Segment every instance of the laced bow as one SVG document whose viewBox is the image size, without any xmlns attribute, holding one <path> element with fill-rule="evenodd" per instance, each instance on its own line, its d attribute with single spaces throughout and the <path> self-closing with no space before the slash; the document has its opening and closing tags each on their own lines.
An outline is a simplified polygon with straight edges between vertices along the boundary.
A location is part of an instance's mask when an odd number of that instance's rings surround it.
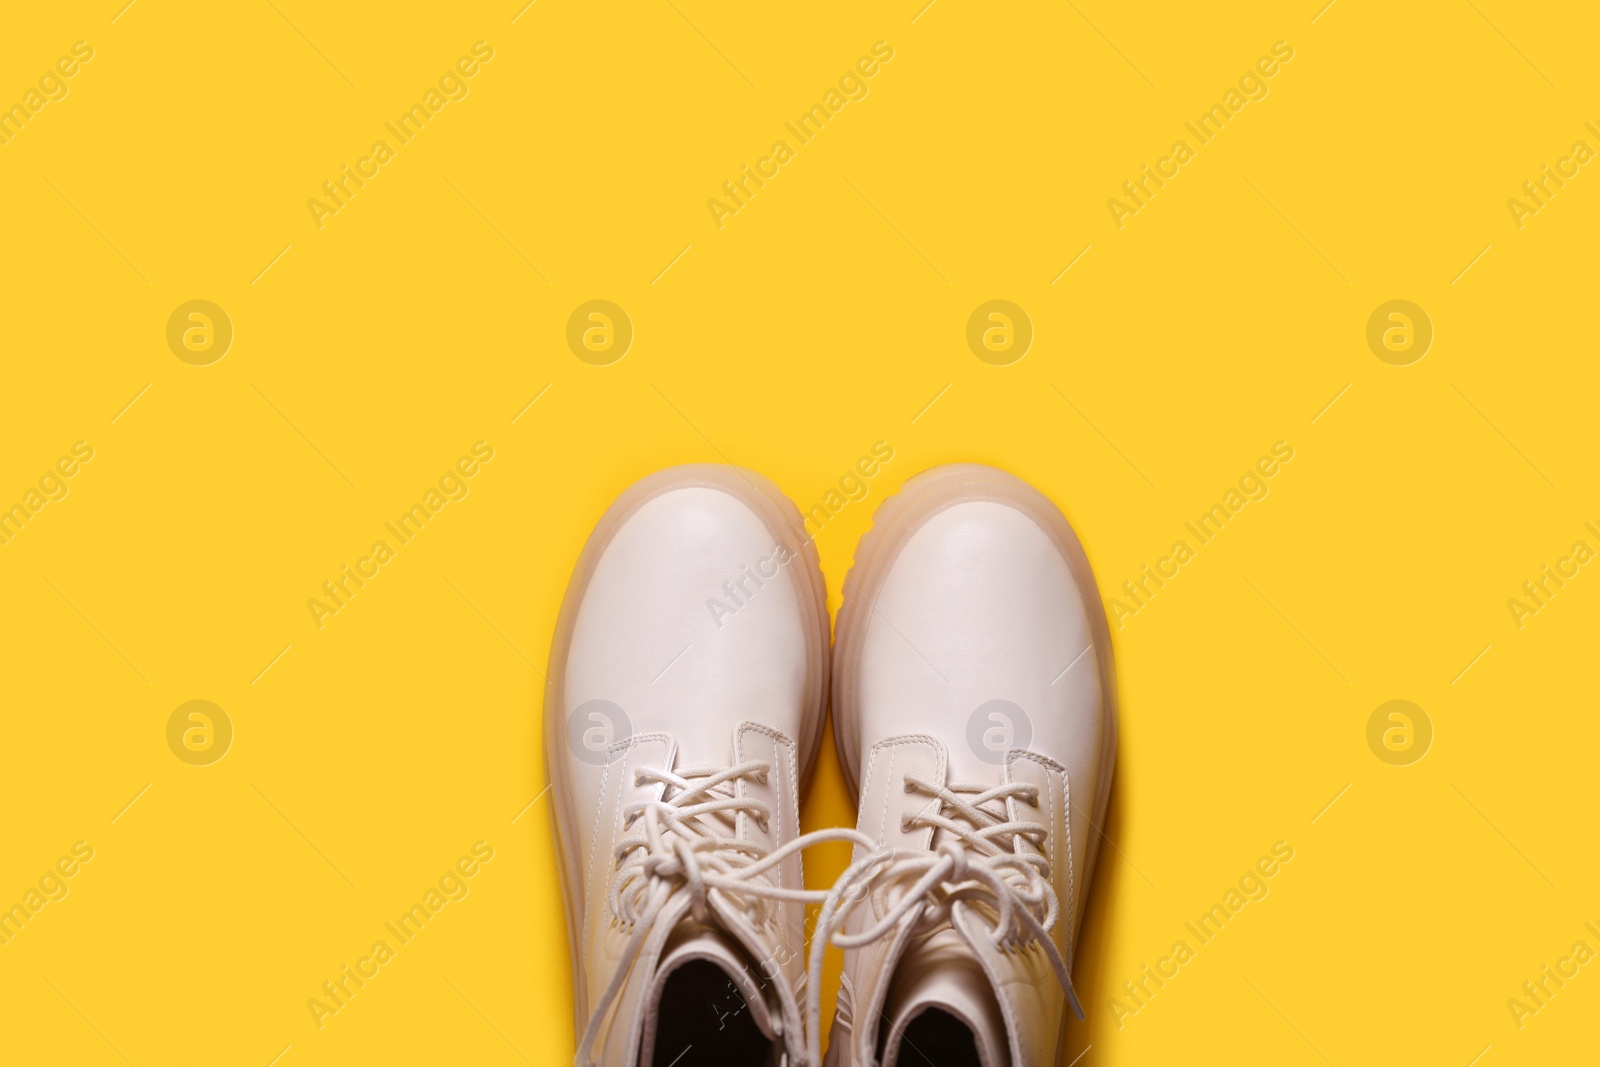
<svg viewBox="0 0 1600 1067">
<path fill-rule="evenodd" d="M 1038 788 L 1016 782 L 992 787 L 967 783 L 944 785 L 918 775 L 905 775 L 905 791 L 930 796 L 938 805 L 902 819 L 902 828 L 931 827 L 946 834 L 936 850 L 890 849 L 852 828 L 829 828 L 802 835 L 771 851 L 735 836 L 740 813 L 765 828 L 772 813 L 760 798 L 739 795 L 735 784 L 743 778 L 765 783 L 771 764 L 755 759 L 728 768 L 669 771 L 644 767 L 635 773 L 635 785 L 661 784 L 662 798 L 628 805 L 623 824 L 641 829 L 615 846 L 617 872 L 607 901 L 614 917 L 631 930 L 610 981 L 596 1003 L 578 1051 L 578 1063 L 589 1064 L 603 1024 L 648 940 L 665 941 L 656 921 L 679 894 L 686 894 L 695 919 L 741 929 L 753 941 L 782 901 L 822 904 L 808 962 L 804 1036 L 784 1034 L 780 1020 L 773 1021 L 796 1063 L 820 1064 L 821 978 L 827 944 L 847 950 L 874 943 L 908 921 L 915 937 L 947 925 L 957 901 L 977 905 L 997 919 L 990 939 L 998 946 L 1037 943 L 1046 955 L 1077 1019 L 1084 1018 L 1067 966 L 1048 933 L 1061 916 L 1058 899 L 1050 882 L 1048 861 L 1038 850 L 1049 835 L 1047 828 L 991 809 L 1012 797 L 1037 807 Z M 861 854 L 828 890 L 789 889 L 777 884 L 766 874 L 793 853 L 829 841 L 851 841 Z M 862 899 L 881 887 L 893 903 L 877 923 L 853 935 L 841 932 L 849 913 Z"/>
<path fill-rule="evenodd" d="M 1084 1018 L 1066 963 L 1049 934 L 1061 914 L 1042 847 L 1049 830 L 1038 823 L 1010 819 L 1005 802 L 1012 797 L 1037 808 L 1038 787 L 1013 782 L 990 787 L 968 783 L 944 784 L 910 773 L 904 777 L 906 793 L 921 793 L 938 801 L 928 810 L 902 818 L 902 830 L 930 827 L 945 834 L 934 851 L 879 848 L 848 867 L 824 902 L 810 955 L 807 1011 L 809 1063 L 818 1063 L 820 1043 L 820 978 L 827 942 L 846 950 L 872 944 L 908 922 L 913 936 L 927 935 L 950 923 L 952 909 L 958 901 L 978 906 L 997 920 L 990 939 L 998 946 L 1037 943 L 1046 955 L 1077 1019 Z M 852 935 L 841 932 L 849 912 L 864 896 L 881 889 L 891 905 L 877 923 Z M 1035 847 L 1024 851 L 1023 841 Z"/>
<path fill-rule="evenodd" d="M 686 895 L 695 920 L 737 929 L 746 943 L 760 939 L 760 928 L 771 920 L 774 909 L 785 902 L 821 903 L 830 891 L 784 888 L 767 875 L 792 854 L 821 842 L 846 840 L 870 850 L 876 843 L 853 829 L 831 828 L 802 835 L 771 851 L 737 836 L 739 815 L 747 816 L 765 831 L 772 813 L 760 798 L 740 794 L 736 784 L 743 780 L 765 783 L 772 767 L 767 760 L 751 760 L 730 767 L 671 771 L 645 767 L 635 772 L 635 786 L 661 785 L 661 798 L 632 804 L 624 810 L 624 827 L 638 830 L 618 843 L 613 854 L 617 868 L 607 900 L 612 916 L 631 931 L 611 979 L 595 1005 L 578 1050 L 578 1063 L 589 1064 L 605 1020 L 650 939 L 663 943 L 668 930 L 658 930 L 657 918 L 681 895 Z M 783 1034 L 781 1020 L 773 1022 L 797 1062 L 805 1055 L 796 1045 L 803 1034 Z"/>
</svg>

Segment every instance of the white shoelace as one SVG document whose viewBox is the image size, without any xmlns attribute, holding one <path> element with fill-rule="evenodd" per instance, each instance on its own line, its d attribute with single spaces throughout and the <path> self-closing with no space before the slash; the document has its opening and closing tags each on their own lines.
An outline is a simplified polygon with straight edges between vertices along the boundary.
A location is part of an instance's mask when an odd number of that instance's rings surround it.
<svg viewBox="0 0 1600 1067">
<path fill-rule="evenodd" d="M 829 828 L 802 835 L 771 851 L 735 836 L 739 814 L 747 815 L 765 829 L 772 812 L 757 798 L 737 795 L 735 784 L 743 778 L 765 783 L 771 763 L 754 759 L 731 767 L 670 771 L 648 768 L 636 771 L 635 785 L 662 784 L 662 799 L 628 805 L 624 812 L 625 828 L 639 823 L 641 831 L 620 841 L 614 850 L 617 869 L 607 901 L 614 917 L 632 930 L 610 980 L 594 1007 L 578 1050 L 578 1063 L 589 1064 L 602 1026 L 651 936 L 664 943 L 667 931 L 656 931 L 658 917 L 678 894 L 687 894 L 695 920 L 740 929 L 747 942 L 757 939 L 775 904 L 792 901 L 822 903 L 831 891 L 784 888 L 764 875 L 792 854 L 819 843 L 845 840 L 872 850 L 875 842 L 851 828 Z M 791 1062 L 802 1062 L 805 1054 L 797 1045 L 803 1034 L 784 1034 L 781 1018 L 774 1018 L 775 1036 L 789 1047 Z"/>
<path fill-rule="evenodd" d="M 1040 853 L 1017 850 L 1021 840 L 1041 847 L 1049 831 L 1038 823 L 1014 820 L 985 806 L 1014 797 L 1036 807 L 1038 788 L 1017 783 L 990 787 L 965 783 L 941 784 L 914 774 L 905 776 L 905 789 L 938 799 L 938 808 L 903 819 L 905 829 L 926 825 L 948 835 L 935 851 L 887 849 L 853 828 L 829 828 L 802 835 L 771 851 L 734 836 L 739 813 L 765 827 L 772 813 L 761 799 L 736 795 L 735 782 L 746 778 L 765 783 L 770 763 L 754 759 L 728 768 L 673 771 L 646 768 L 636 771 L 635 784 L 662 784 L 663 798 L 631 805 L 624 811 L 625 827 L 642 822 L 642 831 L 619 842 L 614 852 L 618 867 L 607 902 L 615 918 L 632 929 L 610 980 L 595 1005 L 578 1050 L 578 1062 L 589 1065 L 604 1022 L 652 934 L 663 943 L 667 932 L 655 930 L 657 918 L 677 894 L 687 894 L 695 919 L 741 929 L 752 941 L 778 902 L 822 904 L 808 962 L 803 1047 L 774 1019 L 776 1032 L 797 1064 L 820 1065 L 821 978 L 827 944 L 847 950 L 879 941 L 913 914 L 914 935 L 929 933 L 950 922 L 952 905 L 965 901 L 990 911 L 997 920 L 992 939 L 996 945 L 1038 943 L 1045 953 L 1077 1019 L 1084 1018 L 1066 964 L 1048 933 L 1061 916 L 1058 899 L 1050 882 L 1049 861 Z M 765 874 L 795 852 L 829 841 L 850 841 L 864 852 L 828 890 L 789 889 L 773 883 Z M 851 908 L 881 885 L 896 901 L 875 926 L 850 936 L 840 932 Z"/>
<path fill-rule="evenodd" d="M 823 904 L 811 950 L 807 999 L 808 1053 L 811 1065 L 820 1062 L 820 978 L 827 943 L 846 950 L 871 944 L 911 921 L 913 937 L 926 935 L 951 922 L 951 908 L 958 902 L 973 903 L 992 913 L 997 921 L 991 938 L 996 945 L 1037 943 L 1046 955 L 1077 1019 L 1084 1018 L 1066 963 L 1049 934 L 1060 917 L 1059 901 L 1050 880 L 1049 862 L 1041 852 L 1022 852 L 1017 846 L 1024 840 L 1041 849 L 1050 832 L 1042 824 L 1015 820 L 986 806 L 1012 797 L 1037 807 L 1038 788 L 1023 784 L 984 785 L 965 783 L 942 784 L 910 773 L 904 779 L 906 790 L 938 799 L 938 808 L 902 819 L 902 828 L 931 827 L 948 835 L 934 851 L 880 849 L 869 853 L 846 869 Z M 848 912 L 863 897 L 882 886 L 894 902 L 877 924 L 850 936 L 840 932 Z"/>
</svg>

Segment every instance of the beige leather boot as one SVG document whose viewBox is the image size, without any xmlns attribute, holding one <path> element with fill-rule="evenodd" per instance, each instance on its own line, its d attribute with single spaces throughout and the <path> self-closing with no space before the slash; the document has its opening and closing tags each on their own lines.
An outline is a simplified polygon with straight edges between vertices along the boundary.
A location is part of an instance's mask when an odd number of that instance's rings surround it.
<svg viewBox="0 0 1600 1067">
<path fill-rule="evenodd" d="M 854 559 L 837 628 L 833 703 L 839 756 L 860 799 L 858 829 L 874 846 L 857 845 L 856 863 L 823 913 L 822 926 L 847 953 L 827 1060 L 830 1067 L 1051 1067 L 1058 1063 L 1069 1006 L 1081 1019 L 1069 972 L 1107 803 L 1115 750 L 1116 716 L 1109 634 L 1092 575 L 1077 539 L 1056 507 L 1021 480 L 991 468 L 963 464 L 917 475 L 880 508 Z"/>
<path fill-rule="evenodd" d="M 821 738 L 828 666 L 828 621 L 821 573 L 796 508 L 762 477 L 732 467 L 681 467 L 657 473 L 632 487 L 606 512 L 581 555 L 562 608 L 550 662 L 545 712 L 545 741 L 574 974 L 578 1063 L 626 1067 L 776 1067 L 805 1060 L 804 901 L 799 850 L 808 840 L 837 839 L 849 831 L 827 831 L 802 840 L 798 827 L 799 794 Z"/>
</svg>

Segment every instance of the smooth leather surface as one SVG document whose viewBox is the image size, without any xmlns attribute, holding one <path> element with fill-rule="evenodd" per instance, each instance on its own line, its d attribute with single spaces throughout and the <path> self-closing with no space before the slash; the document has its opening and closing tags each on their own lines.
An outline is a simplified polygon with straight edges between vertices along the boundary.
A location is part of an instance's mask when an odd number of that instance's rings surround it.
<svg viewBox="0 0 1600 1067">
<path fill-rule="evenodd" d="M 1102 734 L 1107 729 L 1097 659 L 1083 596 L 1054 543 L 1027 516 L 998 502 L 960 503 L 934 514 L 907 542 L 888 572 L 866 635 L 860 673 L 862 748 L 888 736 L 936 732 L 948 751 L 951 781 L 1000 783 L 1004 751 L 989 753 L 996 763 L 986 762 L 969 747 L 968 723 L 979 706 L 996 699 L 1012 702 L 1027 715 L 1031 737 L 1026 748 L 1060 763 L 1072 783 L 1075 800 L 1070 819 L 1071 864 L 1054 864 L 1058 895 L 1067 909 L 1075 902 L 1073 870 L 1081 868 L 1091 827 L 1088 810 L 1097 791 Z M 1053 836 L 1052 847 L 1065 847 Z"/>
<path fill-rule="evenodd" d="M 806 565 L 794 558 L 759 588 L 747 579 L 751 594 L 734 614 L 721 616 L 719 627 L 706 603 L 713 598 L 731 604 L 723 584 L 737 581 L 774 552 L 774 538 L 759 516 L 737 498 L 714 489 L 697 487 L 670 491 L 648 501 L 623 524 L 599 561 L 577 614 L 566 665 L 564 714 L 593 699 L 609 700 L 625 711 L 634 734 L 665 731 L 677 741 L 681 766 L 725 766 L 732 757 L 733 726 L 743 720 L 760 722 L 792 738 L 800 737 L 803 696 L 807 670 L 802 615 L 789 568 Z M 595 796 L 603 768 L 564 752 L 569 784 L 578 797 Z M 580 819 L 580 848 L 587 855 L 592 842 Z"/>
</svg>

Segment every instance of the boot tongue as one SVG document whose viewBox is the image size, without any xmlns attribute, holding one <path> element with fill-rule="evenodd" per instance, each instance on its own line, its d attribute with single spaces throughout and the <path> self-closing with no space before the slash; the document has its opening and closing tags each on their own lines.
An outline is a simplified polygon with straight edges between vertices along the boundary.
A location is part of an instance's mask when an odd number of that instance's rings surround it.
<svg viewBox="0 0 1600 1067">
<path fill-rule="evenodd" d="M 647 1055 L 654 1046 L 660 1020 L 663 992 L 674 973 L 689 964 L 702 961 L 715 965 L 722 973 L 714 988 L 707 990 L 707 1027 L 719 1030 L 745 1011 L 764 1036 L 778 1044 L 772 1009 L 768 1002 L 770 981 L 751 965 L 748 955 L 735 939 L 720 929 L 684 917 L 667 940 L 644 997 L 644 1013 L 641 1051 Z"/>
<path fill-rule="evenodd" d="M 895 969 L 884 1008 L 888 1036 L 883 1050 L 882 1067 L 895 1067 L 902 1062 L 912 1067 L 923 1061 L 916 1055 L 916 1029 L 911 1034 L 912 1049 L 902 1061 L 900 1054 L 907 1028 L 929 1011 L 945 1012 L 971 1032 L 980 1067 L 1008 1067 L 1010 1059 L 1007 1028 L 989 979 L 972 949 L 956 930 L 946 928 L 907 948 Z M 930 1036 L 942 1033 L 933 1027 L 917 1028 Z"/>
</svg>

